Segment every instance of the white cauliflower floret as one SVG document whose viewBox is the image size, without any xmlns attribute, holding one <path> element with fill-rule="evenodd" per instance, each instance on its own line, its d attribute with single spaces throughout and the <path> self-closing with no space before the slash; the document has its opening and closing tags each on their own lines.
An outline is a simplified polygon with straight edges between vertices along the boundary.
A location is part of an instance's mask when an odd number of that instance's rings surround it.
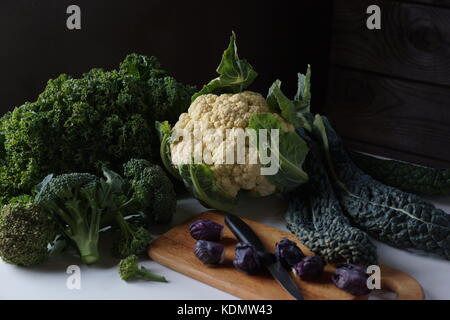
<svg viewBox="0 0 450 320">
<path fill-rule="evenodd" d="M 187 113 L 182 114 L 174 129 L 183 129 L 187 128 L 192 120 L 208 123 L 208 127 L 229 129 L 236 128 L 247 128 L 251 115 L 255 113 L 270 112 L 264 97 L 257 93 L 246 91 L 238 94 L 223 94 L 219 96 L 212 94 L 208 94 L 200 96 L 192 103 Z"/>
<path fill-rule="evenodd" d="M 190 162 L 192 154 L 201 156 L 202 162 L 211 167 L 219 184 L 233 197 L 242 189 L 262 196 L 266 196 L 275 193 L 276 187 L 269 182 L 266 177 L 260 174 L 261 166 L 258 161 L 249 164 L 248 158 L 246 164 L 225 164 L 225 154 L 229 153 L 237 155 L 237 141 L 227 139 L 227 129 L 231 129 L 231 134 L 244 130 L 248 127 L 251 116 L 257 113 L 270 112 L 267 102 L 263 96 L 254 92 L 246 91 L 238 94 L 224 94 L 220 95 L 208 94 L 199 96 L 191 105 L 187 113 L 183 113 L 174 127 L 174 132 L 183 132 L 184 136 L 188 135 L 194 137 L 193 141 L 183 138 L 174 139 L 171 145 L 171 160 L 174 165 Z M 289 123 L 283 120 L 280 115 L 273 113 L 271 114 L 281 120 L 285 131 L 293 131 L 294 127 Z M 249 144 L 246 140 L 245 156 L 249 151 Z M 201 153 L 197 154 L 195 149 L 201 146 Z"/>
</svg>

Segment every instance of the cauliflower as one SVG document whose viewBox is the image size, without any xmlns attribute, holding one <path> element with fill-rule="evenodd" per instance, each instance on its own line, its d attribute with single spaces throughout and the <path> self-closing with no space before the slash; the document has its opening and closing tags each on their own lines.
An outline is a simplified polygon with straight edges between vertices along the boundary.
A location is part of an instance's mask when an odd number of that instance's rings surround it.
<svg viewBox="0 0 450 320">
<path fill-rule="evenodd" d="M 235 197 L 241 189 L 249 191 L 260 196 L 267 196 L 276 192 L 276 186 L 270 183 L 265 176 L 260 175 L 261 163 L 252 164 L 248 161 L 244 164 L 223 164 L 224 148 L 233 148 L 236 154 L 238 145 L 232 141 L 231 146 L 227 146 L 226 133 L 220 143 L 208 135 L 207 129 L 223 130 L 230 129 L 233 135 L 233 129 L 244 129 L 248 128 L 251 116 L 260 113 L 271 113 L 265 99 L 261 94 L 247 91 L 241 93 L 216 95 L 209 94 L 200 96 L 194 100 L 187 112 L 182 114 L 174 127 L 174 131 L 182 131 L 186 134 L 196 136 L 195 129 L 200 128 L 204 133 L 197 134 L 203 138 L 193 143 L 201 143 L 203 152 L 202 157 L 206 159 L 216 177 L 218 182 L 229 195 Z M 191 141 L 186 139 L 177 139 L 170 144 L 171 160 L 175 166 L 186 162 L 186 155 L 190 155 L 186 151 L 192 149 Z M 285 121 L 276 112 L 271 114 L 282 121 L 284 131 L 294 131 L 293 125 Z M 249 146 L 247 142 L 244 154 L 249 154 Z M 212 147 L 207 145 L 212 142 Z"/>
<path fill-rule="evenodd" d="M 228 211 L 232 211 L 240 191 L 246 191 L 258 196 L 264 196 L 291 190 L 308 180 L 308 176 L 302 169 L 302 165 L 308 151 L 307 143 L 294 131 L 301 128 L 308 130 L 309 122 L 305 115 L 309 110 L 310 68 L 306 75 L 299 75 L 299 91 L 292 102 L 281 91 L 281 82 L 277 79 L 270 89 L 267 98 L 258 93 L 244 90 L 250 85 L 257 75 L 249 63 L 238 58 L 234 32 L 228 47 L 225 51 L 217 71 L 219 76 L 211 81 L 192 97 L 192 102 L 187 113 L 181 114 L 173 129 L 168 122 L 156 123 L 161 139 L 161 159 L 168 171 L 178 178 L 182 180 L 191 193 L 207 207 Z M 263 141 L 269 134 L 272 139 L 274 128 L 276 140 Z M 272 168 L 275 162 L 275 170 L 268 173 Z"/>
</svg>

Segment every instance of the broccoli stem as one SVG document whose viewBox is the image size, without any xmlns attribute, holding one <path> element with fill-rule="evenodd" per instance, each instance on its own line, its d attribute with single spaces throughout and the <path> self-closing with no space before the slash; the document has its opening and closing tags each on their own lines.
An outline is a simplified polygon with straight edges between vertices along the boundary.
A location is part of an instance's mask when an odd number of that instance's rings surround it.
<svg viewBox="0 0 450 320">
<path fill-rule="evenodd" d="M 100 258 L 98 246 L 99 241 L 99 237 L 100 219 L 101 215 L 99 210 L 95 207 L 91 209 L 93 211 L 91 220 L 89 226 L 86 226 L 86 222 L 82 219 L 79 219 L 72 228 L 71 233 L 67 235 L 74 241 L 79 251 L 83 263 L 88 264 L 92 264 L 98 261 Z"/>
<path fill-rule="evenodd" d="M 115 219 L 118 225 L 125 237 L 129 238 L 133 236 L 135 234 L 131 227 L 130 226 L 126 221 L 121 211 L 117 210 L 115 213 Z"/>
<path fill-rule="evenodd" d="M 146 269 L 144 267 L 140 267 L 138 274 L 141 277 L 150 281 L 167 282 L 166 278 L 163 276 L 158 275 L 151 273 Z"/>
<path fill-rule="evenodd" d="M 88 235 L 72 238 L 76 245 L 79 251 L 83 263 L 88 264 L 92 264 L 98 261 L 100 257 L 99 252 L 98 245 L 99 235 L 98 233 L 95 235 Z"/>
<path fill-rule="evenodd" d="M 97 253 L 94 253 L 86 255 L 82 255 L 81 258 L 84 264 L 85 263 L 87 265 L 93 264 L 97 262 L 99 259 L 99 254 L 97 249 Z"/>
</svg>

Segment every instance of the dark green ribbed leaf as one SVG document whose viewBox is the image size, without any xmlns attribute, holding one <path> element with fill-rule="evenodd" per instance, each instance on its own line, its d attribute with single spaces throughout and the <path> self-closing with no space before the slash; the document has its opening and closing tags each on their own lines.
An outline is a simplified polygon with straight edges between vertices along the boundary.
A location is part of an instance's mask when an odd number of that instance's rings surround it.
<svg viewBox="0 0 450 320">
<path fill-rule="evenodd" d="M 407 193 L 393 187 L 387 186 L 375 180 L 358 168 L 353 162 L 344 148 L 340 139 L 329 123 L 327 119 L 316 116 L 315 126 L 321 134 L 324 148 L 328 157 L 328 165 L 335 184 L 337 193 L 342 207 L 355 226 L 367 232 L 375 238 L 399 248 L 410 249 L 418 249 L 450 259 L 450 216 L 430 203 L 423 200 L 415 195 Z"/>
<path fill-rule="evenodd" d="M 319 148 L 315 142 L 311 142 L 306 135 L 301 135 L 309 141 L 310 151 L 305 163 L 305 168 L 310 176 L 310 182 L 288 195 L 289 205 L 286 214 L 287 225 L 289 230 L 298 236 L 301 241 L 313 252 L 324 257 L 329 263 L 352 263 L 360 265 L 371 265 L 377 263 L 376 248 L 365 232 L 351 226 L 349 221 L 342 211 L 339 203 L 327 174 L 324 163 L 321 159 Z"/>
<path fill-rule="evenodd" d="M 431 168 L 403 162 L 394 160 L 386 160 L 355 152 L 351 152 L 351 156 L 357 165 L 361 169 L 374 178 L 386 184 L 411 193 L 426 195 L 450 195 L 450 169 L 438 168 Z"/>
</svg>

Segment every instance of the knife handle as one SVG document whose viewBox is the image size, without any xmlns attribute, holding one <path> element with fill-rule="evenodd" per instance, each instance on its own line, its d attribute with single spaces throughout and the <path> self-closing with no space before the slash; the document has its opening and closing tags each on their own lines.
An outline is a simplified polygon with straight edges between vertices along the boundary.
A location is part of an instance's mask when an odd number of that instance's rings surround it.
<svg viewBox="0 0 450 320">
<path fill-rule="evenodd" d="M 254 247 L 257 251 L 264 252 L 266 251 L 260 239 L 254 232 L 243 220 L 238 217 L 234 215 L 229 215 L 225 217 L 225 223 L 232 232 L 240 241 L 248 244 Z"/>
</svg>

